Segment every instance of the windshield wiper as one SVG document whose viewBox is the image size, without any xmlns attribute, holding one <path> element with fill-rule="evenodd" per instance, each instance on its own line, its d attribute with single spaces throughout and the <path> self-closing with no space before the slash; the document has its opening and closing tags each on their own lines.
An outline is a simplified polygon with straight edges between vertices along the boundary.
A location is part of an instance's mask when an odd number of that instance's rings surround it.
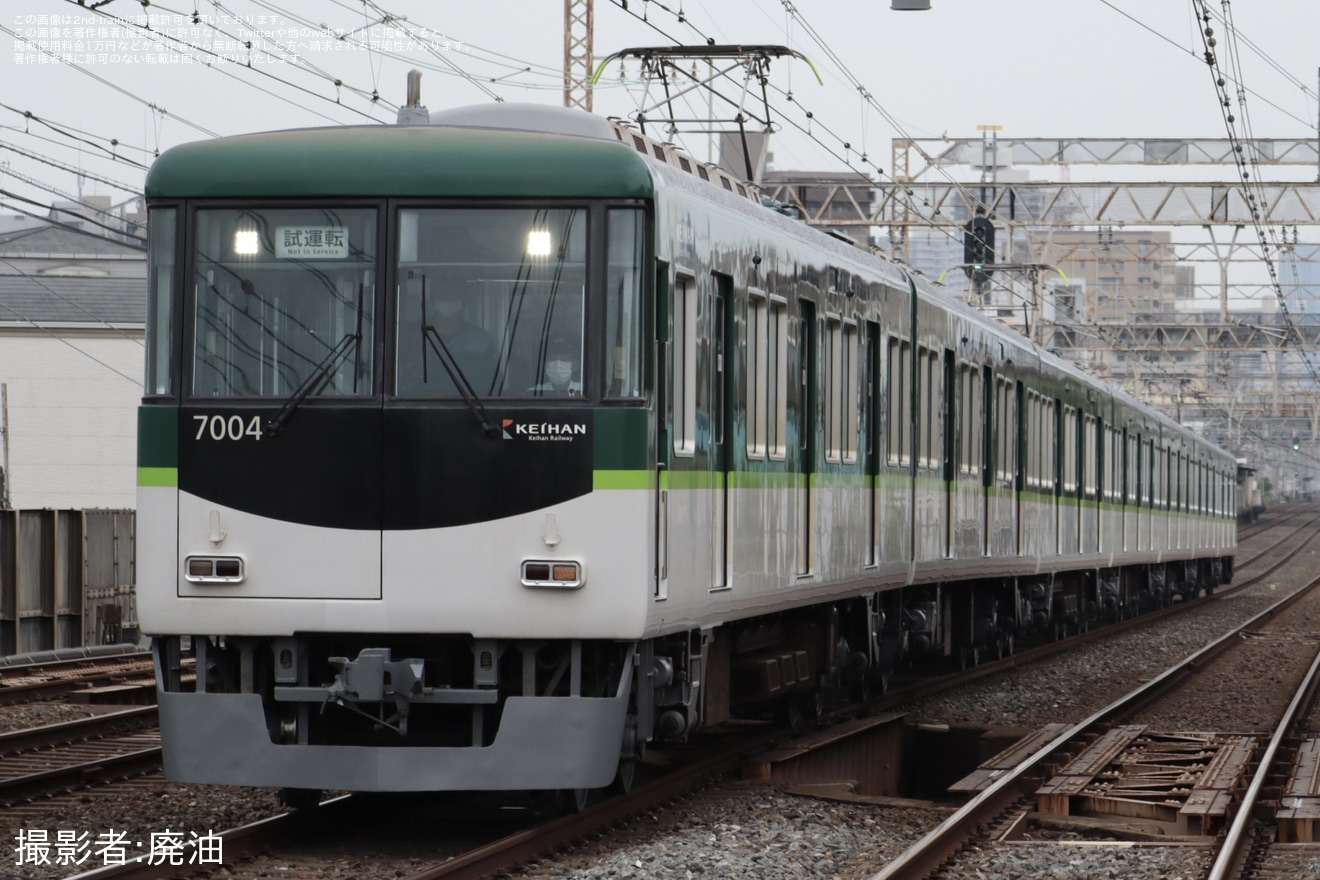
<svg viewBox="0 0 1320 880">
<path fill-rule="evenodd" d="M 272 437 L 278 434 L 300 404 L 310 395 L 322 391 L 332 377 L 333 371 L 347 355 L 351 348 L 357 348 L 360 341 L 360 334 L 345 334 L 345 335 L 287 400 L 275 417 L 267 423 L 267 433 Z"/>
<path fill-rule="evenodd" d="M 487 436 L 498 436 L 500 432 L 490 420 L 486 410 L 473 386 L 436 328 L 427 322 L 426 275 L 421 280 L 422 339 L 423 343 L 422 361 L 423 383 L 429 382 L 427 346 L 434 352 L 472 415 Z"/>
<path fill-rule="evenodd" d="M 314 393 L 319 394 L 330 382 L 333 372 L 352 349 L 355 355 L 353 381 L 353 394 L 357 393 L 361 362 L 361 347 L 364 300 L 364 285 L 360 283 L 358 290 L 358 305 L 356 331 L 344 335 L 286 401 L 274 418 L 267 423 L 267 434 L 273 437 L 277 435 L 305 399 Z"/>
</svg>

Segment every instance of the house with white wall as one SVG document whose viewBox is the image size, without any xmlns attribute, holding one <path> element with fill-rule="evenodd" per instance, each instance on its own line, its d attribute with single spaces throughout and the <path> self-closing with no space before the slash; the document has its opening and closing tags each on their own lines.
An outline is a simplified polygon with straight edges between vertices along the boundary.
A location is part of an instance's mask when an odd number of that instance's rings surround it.
<svg viewBox="0 0 1320 880">
<path fill-rule="evenodd" d="M 16 508 L 133 508 L 136 503 L 136 412 L 142 393 L 146 262 L 144 248 L 117 240 L 91 220 L 101 215 L 84 211 L 87 217 L 57 212 L 55 224 L 14 216 L 0 217 L 0 379 L 5 405 L 0 414 L 0 451 L 7 461 L 6 492 L 9 506 Z"/>
</svg>

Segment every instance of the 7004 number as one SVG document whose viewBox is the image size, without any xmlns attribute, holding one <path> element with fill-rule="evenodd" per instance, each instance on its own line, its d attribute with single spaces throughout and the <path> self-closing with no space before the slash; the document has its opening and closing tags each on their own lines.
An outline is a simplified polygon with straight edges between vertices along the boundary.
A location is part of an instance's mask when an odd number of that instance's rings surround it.
<svg viewBox="0 0 1320 880">
<path fill-rule="evenodd" d="M 249 437 L 259 441 L 262 437 L 262 427 L 260 417 L 255 415 L 248 419 L 238 415 L 225 416 L 219 415 L 194 415 L 193 419 L 197 424 L 196 440 L 201 440 L 207 436 L 214 440 L 240 440 Z"/>
</svg>

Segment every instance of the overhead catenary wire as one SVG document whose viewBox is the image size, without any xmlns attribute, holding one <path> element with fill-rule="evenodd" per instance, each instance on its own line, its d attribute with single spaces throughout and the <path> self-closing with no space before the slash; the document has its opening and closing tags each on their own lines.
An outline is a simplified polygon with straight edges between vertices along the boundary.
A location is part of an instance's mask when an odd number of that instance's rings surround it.
<svg viewBox="0 0 1320 880">
<path fill-rule="evenodd" d="M 0 149 L 11 152 L 30 160 L 76 176 L 80 178 L 104 184 L 122 192 L 140 196 L 141 192 L 140 188 L 130 184 L 93 173 L 40 155 L 0 140 Z M 0 173 L 1 174 L 14 174 L 11 168 Z M 0 126 L 0 130 L 6 130 L 7 126 Z"/>
<path fill-rule="evenodd" d="M 1097 0 L 1102 4 L 1181 52 L 1185 53 L 1197 61 L 1202 60 L 1195 51 L 1162 33 L 1114 4 L 1111 0 Z M 1250 94 L 1266 103 L 1288 117 L 1309 126 L 1312 121 L 1298 116 L 1259 93 L 1248 89 Z M 1300 80 L 1288 73 L 1284 69 L 1262 52 L 1261 56 L 1289 80 L 1301 85 Z M 1310 93 L 1309 88 L 1302 84 L 1303 93 Z"/>
<path fill-rule="evenodd" d="M 140 242 L 141 247 L 145 248 L 145 237 L 126 234 L 120 229 L 91 218 L 81 218 L 86 221 L 116 235 L 123 235 L 133 241 Z M 37 201 L 17 194 L 0 187 L 0 196 L 15 200 L 51 211 L 51 207 Z M 49 221 L 56 225 L 62 225 L 57 221 Z M 72 228 L 67 224 L 63 224 L 63 228 Z M 39 217 L 37 219 L 49 219 Z M 39 215 L 30 215 L 36 217 Z"/>
<path fill-rule="evenodd" d="M 802 125 L 781 113 L 781 118 L 815 142 L 829 155 L 851 169 L 858 171 L 860 177 L 870 182 L 870 178 L 862 171 L 854 166 L 849 154 L 852 150 L 851 142 L 820 121 L 815 113 L 805 108 L 793 95 L 771 84 L 770 89 L 777 92 L 786 100 L 801 107 L 807 125 Z M 1159 373 L 1167 380 L 1175 381 L 1208 411 L 1221 413 L 1230 428 L 1235 427 L 1242 434 L 1248 434 L 1267 444 L 1272 442 L 1224 407 L 1217 404 L 1204 392 L 1185 388 L 1185 380 L 1161 369 Z M 853 78 L 864 106 L 874 106 L 902 134 L 904 129 L 891 115 L 883 111 L 865 86 Z M 675 43 L 681 42 L 653 22 L 630 9 L 622 0 L 615 0 L 616 4 L 632 15 L 652 27 L 657 33 Z M 1137 351 L 1121 344 L 1096 323 L 1094 336 L 1105 341 L 1114 350 Z M 870 160 L 863 148 L 857 155 L 857 162 L 874 168 L 881 176 L 888 176 L 883 169 Z M 843 147 L 842 154 L 822 142 L 814 129 L 825 132 Z M 963 194 L 971 207 L 982 202 L 959 182 L 950 180 Z M 708 41 L 705 35 L 691 20 L 684 17 L 679 20 Z M 916 195 L 905 183 L 894 181 L 910 201 Z M 798 17 L 798 13 L 791 3 L 784 2 L 790 21 Z M 956 241 L 956 231 L 943 226 L 933 227 Z M 995 281 L 995 285 L 1008 292 L 1010 296 L 1016 295 L 1012 288 Z M 932 217 L 939 214 L 940 208 L 934 208 L 931 212 Z M 662 4 L 656 3 L 660 8 L 669 9 Z M 805 28 L 810 30 L 809 24 L 802 22 Z M 834 59 L 833 53 L 827 51 L 827 55 Z M 923 201 L 923 205 L 929 209 L 929 203 Z M 823 49 L 829 48 L 820 40 Z M 909 201 L 910 208 L 916 206 Z"/>
<path fill-rule="evenodd" d="M 168 115 L 200 133 L 213 137 L 219 136 L 215 132 L 176 114 L 171 114 L 164 108 L 140 97 L 81 66 L 81 65 L 66 65 L 81 74 L 90 78 L 159 114 Z M 34 45 L 29 40 L 7 26 L 0 23 L 0 32 L 13 37 L 17 43 L 31 46 L 34 50 L 63 63 L 63 59 L 57 54 L 43 47 Z M 65 2 L 74 2 L 74 0 L 65 0 Z"/>
<path fill-rule="evenodd" d="M 1302 336 L 1294 324 L 1271 253 L 1271 234 L 1261 219 L 1261 206 L 1265 201 L 1254 148 L 1248 153 L 1247 146 L 1255 141 L 1251 136 L 1245 89 L 1241 84 L 1240 66 L 1233 84 L 1238 88 L 1235 95 L 1228 91 L 1230 79 L 1223 71 L 1218 50 L 1219 42 L 1211 24 L 1212 20 L 1206 0 L 1191 0 L 1201 24 L 1199 28 L 1204 60 L 1210 73 L 1234 158 L 1242 192 L 1260 245 L 1262 258 L 1277 300 L 1279 312 L 1297 344 L 1297 350 L 1316 384 L 1320 388 L 1320 373 L 1304 346 Z M 1231 6 L 1224 2 L 1226 29 L 1222 35 L 1227 42 L 1225 49 L 1231 65 L 1238 66 L 1240 62 L 1236 54 L 1235 29 L 1232 25 Z M 1243 116 L 1241 124 L 1246 131 L 1247 145 L 1238 134 L 1238 118 L 1234 111 L 1235 104 Z"/>
</svg>

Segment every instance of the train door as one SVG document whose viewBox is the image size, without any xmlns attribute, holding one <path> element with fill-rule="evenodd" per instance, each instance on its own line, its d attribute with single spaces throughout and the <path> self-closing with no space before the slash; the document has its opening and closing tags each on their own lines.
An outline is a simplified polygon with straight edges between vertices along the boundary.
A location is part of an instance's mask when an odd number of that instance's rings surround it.
<svg viewBox="0 0 1320 880">
<path fill-rule="evenodd" d="M 957 410 L 958 392 L 955 386 L 956 369 L 953 350 L 945 349 L 943 371 L 943 406 L 941 456 L 941 478 L 943 485 L 942 513 L 944 521 L 943 556 L 948 559 L 954 556 L 955 497 L 957 488 L 955 480 L 956 474 L 956 427 L 959 423 Z"/>
<path fill-rule="evenodd" d="M 672 353 L 669 346 L 672 335 L 670 327 L 670 305 L 669 264 L 657 261 L 655 311 L 656 343 L 655 401 L 656 409 L 656 450 L 654 528 L 654 598 L 662 599 L 667 597 L 668 569 L 668 468 L 672 449 L 671 376 Z"/>
<path fill-rule="evenodd" d="M 711 589 L 726 589 L 731 586 L 729 578 L 730 528 L 730 452 L 734 435 L 732 421 L 736 408 L 732 403 L 736 399 L 730 389 L 733 378 L 732 355 L 736 350 L 736 324 L 733 318 L 733 279 L 725 274 L 713 273 L 713 317 L 715 326 L 712 341 L 714 348 L 711 359 L 711 409 L 710 418 L 712 433 L 710 466 L 715 484 L 715 495 L 712 528 L 712 564 Z"/>
<path fill-rule="evenodd" d="M 881 351 L 879 327 L 876 322 L 868 321 L 865 326 L 865 342 L 866 346 L 863 403 L 865 410 L 863 414 L 866 436 L 862 452 L 864 459 L 862 466 L 867 486 L 865 518 L 867 533 L 865 559 L 867 565 L 878 565 L 880 494 L 879 464 L 880 446 L 879 388 Z"/>
<path fill-rule="evenodd" d="M 702 386 L 697 380 L 698 319 L 701 291 L 696 277 L 692 273 L 677 271 L 670 297 L 670 334 L 668 346 L 668 374 L 669 386 L 667 445 L 661 454 L 669 458 L 670 466 L 664 473 L 663 496 L 664 518 L 662 526 L 665 544 L 665 577 L 660 584 L 662 596 L 668 595 L 668 583 L 677 575 L 680 585 L 707 579 L 701 563 L 707 555 L 694 537 L 702 531 L 694 526 L 703 518 L 699 514 L 700 497 L 696 489 L 698 434 L 698 393 Z M 672 527 L 675 522 L 685 524 L 686 528 L 677 533 Z"/>
<path fill-rule="evenodd" d="M 1059 553 L 1068 557 L 1079 552 L 1079 532 L 1080 516 L 1078 495 L 1079 447 L 1078 413 L 1075 407 L 1063 405 L 1061 409 L 1059 455 L 1060 481 L 1058 515 Z"/>
<path fill-rule="evenodd" d="M 1014 542 L 1017 554 L 1022 555 L 1022 532 L 1025 459 L 1024 442 L 1025 432 L 1024 425 L 1026 420 L 1023 416 L 1025 397 L 1024 382 L 1016 381 L 1011 395 L 1013 402 L 1011 433 L 1013 440 L 1013 448 L 1010 452 L 1012 499 Z"/>
<path fill-rule="evenodd" d="M 993 407 L 992 455 L 988 462 L 991 479 L 989 492 L 990 554 L 1001 557 L 1012 556 L 1017 553 L 1019 509 L 1017 497 L 1017 453 L 1018 429 L 1016 384 L 1010 377 L 998 376 L 993 385 L 994 402 Z"/>
<path fill-rule="evenodd" d="M 1081 541 L 1080 552 L 1086 554 L 1099 552 L 1099 463 L 1102 426 L 1094 415 L 1082 413 L 1081 457 L 1083 470 L 1079 498 Z"/>
<path fill-rule="evenodd" d="M 992 371 L 989 365 L 982 366 L 981 397 L 981 430 L 982 446 L 980 458 L 981 490 L 981 533 L 983 537 L 982 553 L 986 556 L 991 555 L 991 496 L 993 491 L 994 453 L 995 397 Z"/>
<path fill-rule="evenodd" d="M 806 300 L 799 300 L 800 320 L 798 335 L 798 353 L 799 379 L 797 419 L 799 475 L 797 493 L 797 573 L 802 576 L 813 571 L 812 560 L 813 479 L 816 452 L 815 433 L 817 405 L 818 361 L 818 345 L 815 304 Z"/>
</svg>

